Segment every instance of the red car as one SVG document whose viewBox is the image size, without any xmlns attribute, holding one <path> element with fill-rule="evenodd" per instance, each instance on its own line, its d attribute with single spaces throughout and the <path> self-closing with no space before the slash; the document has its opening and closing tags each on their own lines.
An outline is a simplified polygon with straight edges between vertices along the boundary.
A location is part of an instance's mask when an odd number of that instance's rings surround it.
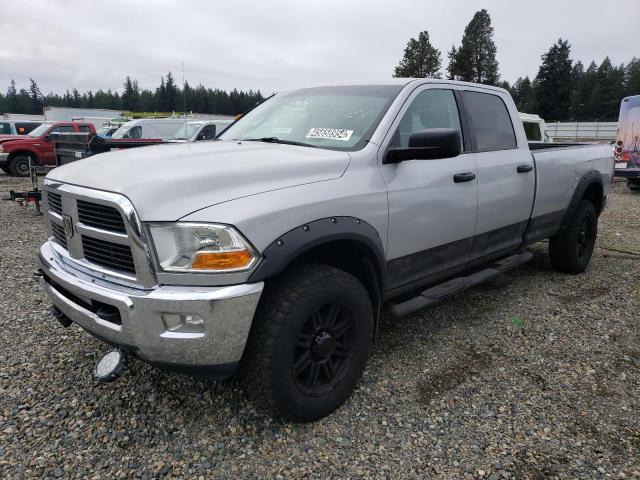
<svg viewBox="0 0 640 480">
<path fill-rule="evenodd" d="M 90 123 L 68 122 L 56 122 L 52 123 L 44 123 L 26 135 L 18 136 L 0 136 L 0 167 L 5 173 L 20 176 L 29 176 L 29 159 L 34 164 L 41 166 L 55 166 L 55 142 L 51 141 L 51 133 L 61 133 L 96 132 L 94 125 Z"/>
</svg>

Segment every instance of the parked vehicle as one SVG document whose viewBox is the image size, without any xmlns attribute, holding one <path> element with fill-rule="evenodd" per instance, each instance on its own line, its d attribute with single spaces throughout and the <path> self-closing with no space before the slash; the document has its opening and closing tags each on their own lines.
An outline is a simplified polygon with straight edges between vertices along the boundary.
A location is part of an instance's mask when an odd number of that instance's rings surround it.
<svg viewBox="0 0 640 480">
<path fill-rule="evenodd" d="M 116 150 L 140 147 L 165 143 L 160 139 L 115 139 L 97 134 L 87 133 L 66 133 L 59 135 L 55 142 L 55 147 L 56 165 L 59 166 L 98 154 Z"/>
<path fill-rule="evenodd" d="M 119 129 L 121 125 L 107 124 L 105 124 L 97 130 L 97 134 L 102 137 L 110 137 Z"/>
<path fill-rule="evenodd" d="M 280 417 L 309 421 L 329 414 L 349 397 L 364 370 L 384 303 L 395 316 L 405 315 L 519 265 L 533 257 L 525 246 L 548 237 L 551 265 L 558 271 L 578 274 L 587 268 L 595 245 L 598 221 L 611 188 L 613 157 L 609 146 L 529 144 L 514 103 L 506 90 L 486 85 L 426 79 L 391 79 L 380 84 L 309 88 L 276 94 L 246 114 L 212 142 L 153 147 L 108 153 L 55 169 L 45 178 L 48 241 L 41 247 L 39 259 L 43 287 L 54 305 L 52 313 L 65 326 L 73 322 L 117 348 L 100 359 L 94 373 L 100 379 L 114 379 L 130 354 L 157 365 L 220 377 L 231 375 L 238 366 L 248 391 Z"/>
<path fill-rule="evenodd" d="M 530 114 L 519 112 L 519 116 L 524 128 L 527 139 L 530 143 L 550 143 L 553 141 L 547 130 L 545 121 L 537 114 Z"/>
<path fill-rule="evenodd" d="M 185 119 L 175 118 L 165 118 L 161 119 L 142 119 L 132 120 L 123 124 L 117 131 L 112 134 L 112 138 L 117 139 L 169 139 L 173 138 L 176 133 L 185 123 Z"/>
<path fill-rule="evenodd" d="M 615 146 L 615 176 L 627 179 L 627 184 L 630 190 L 640 190 L 640 95 L 623 98 L 620 109 L 618 127 Z"/>
<path fill-rule="evenodd" d="M 51 137 L 53 134 L 67 132 L 87 132 L 96 133 L 93 124 L 72 122 L 56 122 L 52 123 L 44 123 L 25 136 L 4 139 L 0 138 L 0 168 L 6 173 L 18 176 L 29 176 L 29 161 L 40 167 L 53 166 L 55 162 L 54 144 Z"/>
<path fill-rule="evenodd" d="M 0 139 L 5 139 L 9 137 L 15 137 L 20 138 L 20 136 L 26 135 L 43 123 L 39 121 L 27 121 L 5 120 L 0 120 Z"/>
<path fill-rule="evenodd" d="M 233 122 L 232 120 L 200 120 L 198 121 L 189 121 L 183 124 L 170 141 L 175 143 L 192 142 L 213 139 Z"/>
</svg>

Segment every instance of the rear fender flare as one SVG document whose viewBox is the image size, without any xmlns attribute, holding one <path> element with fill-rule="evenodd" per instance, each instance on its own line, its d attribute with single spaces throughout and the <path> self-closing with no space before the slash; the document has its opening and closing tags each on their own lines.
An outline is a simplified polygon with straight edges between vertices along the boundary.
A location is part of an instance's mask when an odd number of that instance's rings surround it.
<svg viewBox="0 0 640 480">
<path fill-rule="evenodd" d="M 596 183 L 604 192 L 604 184 L 601 173 L 596 170 L 590 170 L 581 177 L 577 184 L 567 209 L 564 215 L 560 229 L 560 232 L 564 231 L 571 222 L 576 213 L 578 206 L 582 200 L 588 188 Z M 604 203 L 604 199 L 602 199 L 602 206 Z M 600 212 L 598 209 L 598 215 Z"/>
</svg>

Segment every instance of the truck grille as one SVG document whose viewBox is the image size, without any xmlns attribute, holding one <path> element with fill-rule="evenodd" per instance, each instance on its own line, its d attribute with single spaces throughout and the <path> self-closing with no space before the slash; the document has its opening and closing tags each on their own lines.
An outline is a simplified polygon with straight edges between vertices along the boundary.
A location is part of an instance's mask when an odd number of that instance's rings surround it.
<svg viewBox="0 0 640 480">
<path fill-rule="evenodd" d="M 77 205 L 78 215 L 79 219 L 83 224 L 102 229 L 119 233 L 126 233 L 126 227 L 119 211 L 112 207 L 78 200 Z"/>
<path fill-rule="evenodd" d="M 84 257 L 89 261 L 108 268 L 119 270 L 135 274 L 135 266 L 130 246 L 118 244 L 99 239 L 89 237 L 82 235 L 82 242 Z"/>
<path fill-rule="evenodd" d="M 67 241 L 66 236 L 62 227 L 55 223 L 51 224 L 52 233 L 54 237 L 57 242 L 58 243 L 65 248 L 67 248 Z"/>
<path fill-rule="evenodd" d="M 58 194 L 51 192 L 47 192 L 47 197 L 49 208 L 50 210 L 60 214 L 62 213 L 62 209 L 61 196 Z"/>
<path fill-rule="evenodd" d="M 120 195 L 71 186 L 63 186 L 56 189 L 46 189 L 47 211 L 46 219 L 50 228 L 51 241 L 65 250 L 58 249 L 60 254 L 77 263 L 79 267 L 90 270 L 93 268 L 114 281 L 147 285 L 154 285 L 153 273 L 149 267 L 149 261 L 144 247 L 140 247 L 139 228 L 137 223 L 133 234 L 130 230 L 131 226 L 127 219 L 133 210 Z M 142 265 L 141 271 L 137 271 L 136 265 Z"/>
</svg>

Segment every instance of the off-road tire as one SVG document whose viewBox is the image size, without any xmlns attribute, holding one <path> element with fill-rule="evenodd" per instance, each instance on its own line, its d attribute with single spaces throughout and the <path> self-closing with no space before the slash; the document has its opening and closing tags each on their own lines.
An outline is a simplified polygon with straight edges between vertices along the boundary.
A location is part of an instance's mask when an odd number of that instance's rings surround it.
<svg viewBox="0 0 640 480">
<path fill-rule="evenodd" d="M 268 281 L 259 304 L 240 368 L 241 382 L 256 404 L 269 409 L 275 417 L 295 421 L 311 421 L 328 415 L 340 406 L 351 394 L 362 374 L 371 348 L 374 318 L 371 301 L 363 285 L 352 275 L 335 267 L 319 264 L 301 264 L 292 267 L 273 280 Z M 323 347 L 322 338 L 307 333 L 307 329 L 316 327 L 316 314 L 333 305 L 338 305 L 342 315 L 351 321 L 349 349 L 349 354 L 345 356 L 343 347 L 336 361 L 346 361 L 342 364 L 341 375 L 336 377 L 334 386 L 330 384 L 330 369 L 316 374 L 317 378 L 324 375 L 327 391 L 317 395 L 309 394 L 303 381 L 295 374 L 294 361 L 308 347 L 309 355 L 318 353 L 311 349 Z M 301 335 L 312 338 L 305 346 L 301 346 L 300 339 Z M 322 334 L 340 339 L 338 332 L 329 331 Z M 344 345 L 336 340 L 334 344 Z"/>
<path fill-rule="evenodd" d="M 10 161 L 9 164 L 10 173 L 15 176 L 24 177 L 29 176 L 29 157 L 24 155 L 14 156 Z"/>
<path fill-rule="evenodd" d="M 594 249 L 597 236 L 598 219 L 594 204 L 587 200 L 582 200 L 579 204 L 573 217 L 567 225 L 556 235 L 549 240 L 549 255 L 552 266 L 557 272 L 576 274 L 584 272 L 588 266 Z"/>
</svg>

